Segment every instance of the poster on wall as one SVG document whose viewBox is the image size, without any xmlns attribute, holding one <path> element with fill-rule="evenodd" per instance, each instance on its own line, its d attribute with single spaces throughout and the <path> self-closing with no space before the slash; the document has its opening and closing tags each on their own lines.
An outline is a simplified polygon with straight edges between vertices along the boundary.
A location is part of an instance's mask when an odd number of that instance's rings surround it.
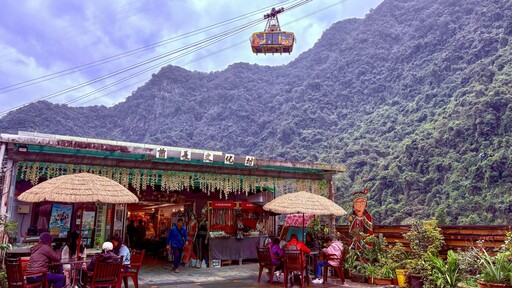
<svg viewBox="0 0 512 288">
<path fill-rule="evenodd" d="M 66 238 L 67 234 L 70 229 L 71 218 L 72 212 L 72 204 L 53 204 L 50 219 L 49 229 L 52 236 L 56 236 L 60 238 Z"/>
<path fill-rule="evenodd" d="M 92 236 L 94 229 L 95 211 L 85 211 L 83 212 L 82 233 L 82 240 L 86 246 L 92 246 Z"/>
</svg>

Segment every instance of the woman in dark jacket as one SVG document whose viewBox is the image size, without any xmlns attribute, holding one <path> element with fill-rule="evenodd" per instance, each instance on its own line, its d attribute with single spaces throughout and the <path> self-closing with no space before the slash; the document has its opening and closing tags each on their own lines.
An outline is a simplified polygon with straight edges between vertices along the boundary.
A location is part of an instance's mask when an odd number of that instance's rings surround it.
<svg viewBox="0 0 512 288">
<path fill-rule="evenodd" d="M 61 261 L 61 250 L 54 251 L 51 246 L 53 238 L 48 232 L 40 234 L 39 242 L 38 244 L 30 248 L 31 255 L 28 264 L 26 272 L 28 274 L 34 274 L 44 272 L 48 272 L 49 265 L 52 263 L 59 262 Z M 46 276 L 47 282 L 55 288 L 61 288 L 64 286 L 66 279 L 63 274 L 59 274 L 47 273 Z M 35 277 L 27 277 L 27 283 L 36 283 L 41 281 L 42 276 L 37 276 Z"/>
</svg>

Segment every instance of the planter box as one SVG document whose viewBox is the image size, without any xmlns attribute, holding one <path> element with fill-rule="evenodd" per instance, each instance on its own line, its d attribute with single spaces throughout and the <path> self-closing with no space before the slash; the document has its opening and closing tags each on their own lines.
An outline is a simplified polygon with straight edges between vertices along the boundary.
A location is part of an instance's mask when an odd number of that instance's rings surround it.
<svg viewBox="0 0 512 288">
<path fill-rule="evenodd" d="M 383 278 L 373 277 L 373 284 L 378 285 L 393 285 L 393 278 Z"/>
<path fill-rule="evenodd" d="M 358 273 L 351 272 L 351 281 L 357 283 L 367 283 L 367 279 L 365 275 L 361 274 L 356 274 Z"/>
<path fill-rule="evenodd" d="M 509 288 L 512 286 L 509 284 L 503 284 L 493 283 L 489 283 L 479 280 L 477 282 L 479 286 L 479 288 Z"/>
<path fill-rule="evenodd" d="M 407 287 L 412 288 L 422 288 L 424 285 L 424 283 L 421 277 L 421 276 L 408 273 L 407 276 Z"/>
</svg>

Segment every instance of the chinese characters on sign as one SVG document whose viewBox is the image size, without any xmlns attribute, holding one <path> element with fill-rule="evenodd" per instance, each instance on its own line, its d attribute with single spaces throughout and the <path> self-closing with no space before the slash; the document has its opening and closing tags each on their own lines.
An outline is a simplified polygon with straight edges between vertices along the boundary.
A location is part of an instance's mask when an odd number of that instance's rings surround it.
<svg viewBox="0 0 512 288">
<path fill-rule="evenodd" d="M 234 154 L 225 154 L 225 164 L 234 164 L 234 160 L 235 156 Z"/>
<path fill-rule="evenodd" d="M 191 159 L 191 154 L 190 150 L 182 150 L 181 153 L 180 159 L 184 161 L 190 161 Z"/>
<path fill-rule="evenodd" d="M 209 163 L 213 162 L 213 154 L 209 152 L 205 152 L 203 158 L 203 162 L 207 162 Z"/>
<path fill-rule="evenodd" d="M 167 158 L 167 149 L 163 148 L 158 148 L 156 151 L 156 157 L 159 158 Z"/>
<path fill-rule="evenodd" d="M 248 166 L 254 166 L 255 161 L 255 157 L 251 156 L 246 156 L 245 161 L 245 165 Z"/>
</svg>

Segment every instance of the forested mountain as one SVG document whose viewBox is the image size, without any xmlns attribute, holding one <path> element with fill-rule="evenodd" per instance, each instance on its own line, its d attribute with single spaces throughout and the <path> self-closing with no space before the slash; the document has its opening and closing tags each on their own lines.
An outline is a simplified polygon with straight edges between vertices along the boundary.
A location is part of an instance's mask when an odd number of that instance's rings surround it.
<svg viewBox="0 0 512 288">
<path fill-rule="evenodd" d="M 336 177 L 338 201 L 350 210 L 351 192 L 370 187 L 370 209 L 377 223 L 388 224 L 404 223 L 413 218 L 435 217 L 443 224 L 512 224 L 512 2 L 504 0 L 385 0 L 363 19 L 344 20 L 331 26 L 313 48 L 286 66 L 270 67 L 237 63 L 222 71 L 211 73 L 195 72 L 172 66 L 166 66 L 123 102 L 113 107 L 93 107 L 77 108 L 39 102 L 13 112 L 0 120 L 0 131 L 15 133 L 19 130 L 90 137 L 216 150 L 273 159 L 347 164 L 348 172 Z"/>
</svg>

